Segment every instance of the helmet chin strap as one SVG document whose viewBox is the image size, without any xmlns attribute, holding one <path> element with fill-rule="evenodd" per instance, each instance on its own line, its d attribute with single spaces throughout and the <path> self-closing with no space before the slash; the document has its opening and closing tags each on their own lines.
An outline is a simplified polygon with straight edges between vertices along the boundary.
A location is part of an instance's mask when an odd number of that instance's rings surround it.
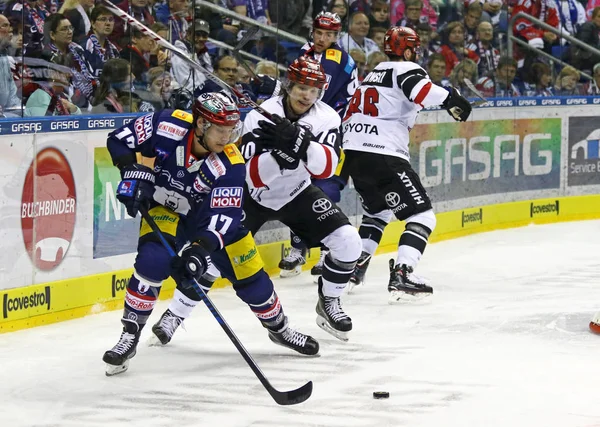
<svg viewBox="0 0 600 427">
<path fill-rule="evenodd" d="M 204 140 L 204 136 L 206 133 L 207 127 L 204 129 L 204 133 L 201 135 L 200 136 L 197 132 L 198 128 L 197 125 L 194 129 L 194 135 L 198 140 L 199 144 L 205 149 L 210 152 L 210 150 L 206 144 Z M 207 126 L 205 124 L 204 123 L 203 127 Z"/>
</svg>

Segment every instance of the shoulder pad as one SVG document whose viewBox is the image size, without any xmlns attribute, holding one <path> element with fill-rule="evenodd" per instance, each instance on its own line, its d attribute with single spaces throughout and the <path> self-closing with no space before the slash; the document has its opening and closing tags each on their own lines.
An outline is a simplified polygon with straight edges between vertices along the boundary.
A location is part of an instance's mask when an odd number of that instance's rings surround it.
<svg viewBox="0 0 600 427">
<path fill-rule="evenodd" d="M 186 122 L 191 123 L 193 122 L 193 115 L 185 111 L 177 109 L 178 110 L 174 110 L 171 116 Z"/>
<path fill-rule="evenodd" d="M 230 144 L 226 145 L 223 152 L 225 155 L 229 160 L 232 165 L 239 164 L 243 164 L 245 163 L 244 159 L 239 150 L 235 144 Z"/>
</svg>

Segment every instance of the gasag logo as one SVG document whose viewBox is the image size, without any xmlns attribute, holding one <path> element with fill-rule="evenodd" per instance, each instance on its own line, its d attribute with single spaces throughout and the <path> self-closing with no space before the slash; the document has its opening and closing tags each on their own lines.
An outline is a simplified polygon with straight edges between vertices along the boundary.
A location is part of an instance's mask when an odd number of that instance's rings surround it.
<svg viewBox="0 0 600 427">
<path fill-rule="evenodd" d="M 39 152 L 27 171 L 23 187 L 21 209 L 21 224 L 24 242 L 27 252 L 35 266 L 41 270 L 51 270 L 57 267 L 65 257 L 72 240 L 75 226 L 77 197 L 73 174 L 68 161 L 61 151 L 55 148 L 46 148 Z"/>
<path fill-rule="evenodd" d="M 467 225 L 474 223 L 477 223 L 482 224 L 483 218 L 483 212 L 482 208 L 477 209 L 479 210 L 471 211 L 464 211 L 464 209 L 461 213 L 461 226 L 464 228 L 466 224 Z"/>
<path fill-rule="evenodd" d="M 46 306 L 46 311 L 50 311 L 51 305 L 51 296 L 50 287 L 46 286 L 42 291 L 35 291 L 29 294 L 12 297 L 11 298 L 7 292 L 3 296 L 3 318 L 6 319 L 9 317 L 10 313 L 25 310 L 32 308 L 42 307 Z"/>
<path fill-rule="evenodd" d="M 556 200 L 553 202 L 542 204 L 537 204 L 533 202 L 530 203 L 530 217 L 532 218 L 537 215 L 546 214 L 559 215 L 559 200 Z"/>
</svg>

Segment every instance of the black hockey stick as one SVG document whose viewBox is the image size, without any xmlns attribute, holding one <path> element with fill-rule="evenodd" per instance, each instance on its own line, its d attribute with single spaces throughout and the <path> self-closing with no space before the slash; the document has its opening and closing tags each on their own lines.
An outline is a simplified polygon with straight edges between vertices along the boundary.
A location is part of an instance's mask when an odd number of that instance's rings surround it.
<svg viewBox="0 0 600 427">
<path fill-rule="evenodd" d="M 211 313 L 215 318 L 244 359 L 271 396 L 279 405 L 291 405 L 301 403 L 305 401 L 311 396 L 313 387 L 312 380 L 301 387 L 290 391 L 278 391 L 272 386 L 252 357 L 237 337 L 198 282 L 194 279 L 192 283 L 198 294 Z M 152 217 L 151 217 L 146 208 L 143 207 L 139 209 L 143 218 L 148 224 L 159 239 L 172 258 L 177 255 L 166 239 Z"/>
<path fill-rule="evenodd" d="M 472 105 L 476 106 L 481 105 L 488 102 L 488 101 L 483 95 L 476 87 L 468 78 L 464 78 L 463 80 L 465 84 L 474 95 L 478 97 L 482 101 L 478 101 L 472 102 Z"/>
<path fill-rule="evenodd" d="M 116 6 L 109 0 L 102 0 L 105 6 L 114 14 L 141 32 L 149 36 L 161 46 L 167 49 L 187 62 L 192 66 L 204 74 L 206 78 L 212 81 L 221 87 L 227 90 L 243 101 L 242 102 L 255 110 L 271 121 L 271 114 L 262 108 L 256 103 L 249 98 L 241 91 L 231 86 L 198 63 L 190 59 L 186 53 L 163 38 L 121 9 Z"/>
</svg>

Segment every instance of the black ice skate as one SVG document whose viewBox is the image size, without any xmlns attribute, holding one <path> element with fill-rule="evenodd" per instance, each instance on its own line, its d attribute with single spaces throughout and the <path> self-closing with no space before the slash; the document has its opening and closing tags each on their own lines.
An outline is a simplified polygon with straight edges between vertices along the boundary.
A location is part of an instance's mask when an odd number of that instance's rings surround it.
<svg viewBox="0 0 600 427">
<path fill-rule="evenodd" d="M 322 277 L 319 277 L 318 290 L 319 300 L 316 307 L 317 317 L 316 321 L 318 326 L 342 341 L 348 341 L 348 333 L 352 328 L 352 323 L 351 319 L 343 310 L 341 306 L 341 301 L 339 297 L 328 297 L 323 295 L 322 290 Z"/>
<path fill-rule="evenodd" d="M 302 265 L 304 265 L 306 261 L 305 259 L 306 255 L 306 249 L 302 249 L 302 250 L 292 247 L 289 254 L 285 258 L 281 260 L 278 266 L 281 270 L 280 277 L 284 278 L 297 276 L 301 273 L 302 269 Z"/>
<path fill-rule="evenodd" d="M 162 314 L 162 315 L 158 322 L 152 327 L 153 334 L 160 344 L 165 345 L 169 343 L 178 327 L 181 325 L 184 319 L 174 314 L 168 309 Z M 151 344 L 159 344 L 155 342 Z"/>
<path fill-rule="evenodd" d="M 125 372 L 128 368 L 129 360 L 135 356 L 136 350 L 140 335 L 140 328 L 136 322 L 126 319 L 122 319 L 124 326 L 123 331 L 117 344 L 112 349 L 105 352 L 103 356 L 103 360 L 106 364 L 106 376 L 112 376 Z"/>
<path fill-rule="evenodd" d="M 324 262 L 325 258 L 329 252 L 329 251 L 325 249 L 321 249 L 320 256 L 319 260 L 316 265 L 312 267 L 311 272 L 312 277 L 313 275 L 314 283 L 318 283 L 318 277 L 322 275 Z"/>
<path fill-rule="evenodd" d="M 364 284 L 364 278 L 368 267 L 371 260 L 372 256 L 366 252 L 362 252 L 358 260 L 354 270 L 350 278 L 349 286 L 348 290 L 349 294 L 356 286 L 360 286 Z"/>
<path fill-rule="evenodd" d="M 277 344 L 294 350 L 301 354 L 313 356 L 318 354 L 319 348 L 318 342 L 310 336 L 301 333 L 288 326 L 288 321 L 286 317 L 283 328 L 277 332 L 269 330 L 268 334 L 271 341 Z"/>
<path fill-rule="evenodd" d="M 390 278 L 388 288 L 390 295 L 389 303 L 407 302 L 419 300 L 430 296 L 434 293 L 432 287 L 428 286 L 424 279 L 414 274 L 412 267 L 404 265 L 396 265 L 394 260 L 390 259 L 389 263 L 390 273 Z"/>
</svg>

